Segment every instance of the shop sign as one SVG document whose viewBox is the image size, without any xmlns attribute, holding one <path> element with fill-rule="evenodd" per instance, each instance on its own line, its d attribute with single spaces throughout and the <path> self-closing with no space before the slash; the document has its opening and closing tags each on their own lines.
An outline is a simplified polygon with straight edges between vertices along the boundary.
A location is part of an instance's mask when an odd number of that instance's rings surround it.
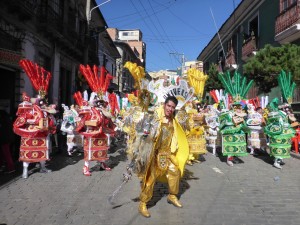
<svg viewBox="0 0 300 225">
<path fill-rule="evenodd" d="M 23 58 L 20 52 L 13 51 L 5 49 L 1 49 L 0 47 L 0 63 L 2 64 L 18 66 L 19 65 L 19 61 Z"/>
</svg>

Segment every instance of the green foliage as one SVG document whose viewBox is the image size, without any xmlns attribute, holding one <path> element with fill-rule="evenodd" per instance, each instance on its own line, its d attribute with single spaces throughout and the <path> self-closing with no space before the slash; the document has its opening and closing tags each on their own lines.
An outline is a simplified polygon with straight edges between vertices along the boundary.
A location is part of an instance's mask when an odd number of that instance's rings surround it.
<svg viewBox="0 0 300 225">
<path fill-rule="evenodd" d="M 218 65 L 216 64 L 211 64 L 209 68 L 208 73 L 207 75 L 209 76 L 208 80 L 206 82 L 205 87 L 205 91 L 209 92 L 209 91 L 217 89 L 223 89 L 223 86 L 221 82 L 219 81 L 218 76 L 219 72 L 218 69 Z"/>
<path fill-rule="evenodd" d="M 268 44 L 262 49 L 258 51 L 256 55 L 249 59 L 249 60 L 243 67 L 243 72 L 251 79 L 253 79 L 261 92 L 266 93 L 270 92 L 272 88 L 278 85 L 277 79 L 280 72 L 282 70 L 293 73 L 293 80 L 298 84 L 300 84 L 300 46 L 292 44 L 288 44 L 278 47 L 274 47 Z"/>
</svg>

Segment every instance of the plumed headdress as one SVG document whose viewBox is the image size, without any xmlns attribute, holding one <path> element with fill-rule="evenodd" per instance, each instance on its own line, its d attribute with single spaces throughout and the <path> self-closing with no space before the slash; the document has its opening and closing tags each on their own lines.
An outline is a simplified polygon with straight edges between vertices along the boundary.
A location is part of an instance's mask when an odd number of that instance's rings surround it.
<svg viewBox="0 0 300 225">
<path fill-rule="evenodd" d="M 135 63 L 129 61 L 125 63 L 124 67 L 127 68 L 133 77 L 135 81 L 134 87 L 139 90 L 143 89 L 142 88 L 142 80 L 145 76 L 145 72 L 143 67 L 139 66 Z"/>
<path fill-rule="evenodd" d="M 19 64 L 21 67 L 25 72 L 29 78 L 34 88 L 43 99 L 47 93 L 48 90 L 51 77 L 51 73 L 47 71 L 42 67 L 41 67 L 29 60 L 23 59 L 21 60 L 20 60 Z"/>
<path fill-rule="evenodd" d="M 287 74 L 282 70 L 279 75 L 278 77 L 278 81 L 283 97 L 285 102 L 290 103 L 288 104 L 292 103 L 294 91 L 296 86 L 296 83 L 291 81 L 292 76 L 290 72 Z"/>
<path fill-rule="evenodd" d="M 236 70 L 232 79 L 231 75 L 230 77 L 230 73 L 228 70 L 227 72 L 223 74 L 221 72 L 218 76 L 219 79 L 223 85 L 226 91 L 232 96 L 234 103 L 238 103 L 242 100 L 245 99 L 247 94 L 249 90 L 253 84 L 253 80 L 250 80 L 247 85 L 247 79 L 239 73 Z"/>
<path fill-rule="evenodd" d="M 192 68 L 187 71 L 187 76 L 189 84 L 189 85 L 193 87 L 195 92 L 194 92 L 196 96 L 197 96 L 199 100 L 201 100 L 203 95 L 205 83 L 208 78 L 208 75 L 206 75 L 201 71 L 195 68 Z"/>
<path fill-rule="evenodd" d="M 86 113 L 90 112 L 87 110 L 89 109 L 88 105 L 88 101 L 84 99 L 81 92 L 79 91 L 78 91 L 74 93 L 73 97 L 75 100 L 75 101 L 80 108 L 79 111 L 81 113 Z"/>
<path fill-rule="evenodd" d="M 81 64 L 79 67 L 80 71 L 83 75 L 87 81 L 89 86 L 93 92 L 97 93 L 98 97 L 101 99 L 106 92 L 110 84 L 110 81 L 114 78 L 108 72 L 103 65 L 101 68 L 99 68 L 95 65 L 94 65 L 92 70 L 91 67 L 89 65 L 85 66 Z M 99 74 L 100 72 L 100 76 Z"/>
<path fill-rule="evenodd" d="M 136 63 L 129 62 L 129 61 L 125 63 L 124 67 L 127 68 L 133 77 L 135 81 L 134 87 L 138 90 L 138 96 L 137 98 L 131 97 L 131 100 L 128 98 L 130 102 L 131 102 L 134 104 L 139 104 L 142 108 L 143 110 L 147 111 L 151 100 L 151 96 L 149 91 L 147 89 L 148 84 L 145 80 L 144 78 L 145 76 L 145 72 L 143 67 L 139 66 L 138 67 Z"/>
</svg>

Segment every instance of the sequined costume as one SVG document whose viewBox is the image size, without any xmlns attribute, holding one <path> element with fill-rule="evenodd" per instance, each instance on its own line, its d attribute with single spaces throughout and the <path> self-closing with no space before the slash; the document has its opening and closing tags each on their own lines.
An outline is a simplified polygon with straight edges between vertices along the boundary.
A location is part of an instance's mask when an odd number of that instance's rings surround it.
<svg viewBox="0 0 300 225">
<path fill-rule="evenodd" d="M 189 118 L 188 117 L 189 128 L 190 128 L 188 132 L 187 133 L 187 138 L 189 145 L 189 153 L 190 151 L 189 158 L 189 162 L 198 162 L 199 155 L 205 154 L 207 153 L 205 135 L 205 127 L 204 129 L 205 121 L 205 117 L 204 112 L 198 112 L 194 109 L 187 110 L 188 114 Z"/>
<path fill-rule="evenodd" d="M 228 156 L 228 158 L 227 163 L 232 166 L 232 157 L 235 156 L 246 156 L 248 155 L 246 145 L 246 136 L 244 131 L 242 130 L 246 127 L 245 124 L 243 117 L 239 116 L 232 110 L 233 111 L 229 111 L 221 112 L 219 119 L 220 119 L 220 132 L 222 135 L 222 152 L 224 156 Z M 237 107 L 241 107 L 239 104 L 238 106 L 234 106 Z"/>
<path fill-rule="evenodd" d="M 290 123 L 295 125 L 296 121 L 292 114 L 290 109 L 290 105 L 292 102 L 294 92 L 296 85 L 296 83 L 292 81 L 292 77 L 291 73 L 287 73 L 282 70 L 278 77 L 278 83 L 281 90 L 284 104 L 280 106 L 278 105 L 279 101 L 276 97 L 268 106 L 269 111 L 267 121 L 267 125 L 264 130 L 266 134 L 270 137 L 270 141 L 269 145 L 270 151 L 270 155 L 275 158 L 274 163 L 274 167 L 281 169 L 283 164 L 283 158 L 290 158 L 291 142 L 291 138 L 295 135 L 296 131 L 292 127 Z"/>
<path fill-rule="evenodd" d="M 145 216 L 143 209 L 145 209 L 147 202 L 152 198 L 154 185 L 156 180 L 168 182 L 169 188 L 169 192 L 168 201 L 181 208 L 181 205 L 176 197 L 179 190 L 179 184 L 180 178 L 183 174 L 185 164 L 188 157 L 188 143 L 184 131 L 176 119 L 172 119 L 169 123 L 164 114 L 163 107 L 160 107 L 155 113 L 150 123 L 151 125 L 149 134 L 143 142 L 148 143 L 148 149 L 150 150 L 149 159 L 146 163 L 144 174 L 142 181 L 142 188 L 140 196 L 141 203 L 139 209 L 141 213 Z"/>
<path fill-rule="evenodd" d="M 38 93 L 37 98 L 31 98 L 24 93 L 23 94 L 23 102 L 18 106 L 17 117 L 13 125 L 14 132 L 21 137 L 20 152 L 19 160 L 23 162 L 23 178 L 28 178 L 28 169 L 29 163 L 35 162 L 39 162 L 41 166 L 39 171 L 44 173 L 51 172 L 45 166 L 45 162 L 49 160 L 50 134 L 55 134 L 56 130 L 55 121 L 54 117 L 50 114 L 56 114 L 55 105 L 47 106 L 47 102 L 45 98 L 48 89 L 51 76 L 51 73 L 31 61 L 25 59 L 20 61 L 20 65 L 30 80 L 34 88 Z"/>
<path fill-rule="evenodd" d="M 216 151 L 217 139 L 219 128 L 219 121 L 218 114 L 219 114 L 218 110 L 213 107 L 212 105 L 208 105 L 208 111 L 205 116 L 205 120 L 207 125 L 206 134 L 207 146 L 212 148 L 212 151 L 213 155 L 216 155 Z"/>
<path fill-rule="evenodd" d="M 264 131 L 269 137 L 270 141 L 269 145 L 270 151 L 270 155 L 275 158 L 273 166 L 280 169 L 282 168 L 280 164 L 282 163 L 282 159 L 286 158 L 290 158 L 291 139 L 295 134 L 295 130 L 291 126 L 288 121 L 288 117 L 286 113 L 278 109 L 278 99 L 274 99 L 268 107 L 270 111 L 268 115 L 267 121 L 267 125 L 265 126 Z"/>
<path fill-rule="evenodd" d="M 80 134 L 84 136 L 84 144 L 83 144 L 85 164 L 83 168 L 83 174 L 86 176 L 91 176 L 91 173 L 89 169 L 89 161 L 96 161 L 99 163 L 100 167 L 110 172 L 111 168 L 106 165 L 105 161 L 108 160 L 107 152 L 109 147 L 109 140 L 106 134 L 113 135 L 114 131 L 114 126 L 111 120 L 111 114 L 106 110 L 107 102 L 103 99 L 106 93 L 109 85 L 113 77 L 107 71 L 104 66 L 98 68 L 95 64 L 92 68 L 88 65 L 85 66 L 81 64 L 79 67 L 80 71 L 83 75 L 87 81 L 92 91 L 89 101 L 89 106 L 83 105 L 82 96 L 80 98 L 80 92 L 75 93 L 74 96 L 77 102 L 77 104 L 81 104 L 81 108 L 79 111 L 79 116 L 81 119 L 76 129 Z"/>
<path fill-rule="evenodd" d="M 241 103 L 241 101 L 245 99 L 248 92 L 252 85 L 254 81 L 253 80 L 247 81 L 246 77 L 235 71 L 232 78 L 228 70 L 225 74 L 219 74 L 218 77 L 225 89 L 232 97 L 233 103 L 230 111 L 223 111 L 220 115 L 220 132 L 222 135 L 222 151 L 224 156 L 227 156 L 227 164 L 233 167 L 233 156 L 244 156 L 248 155 L 247 151 L 246 142 L 246 137 L 245 132 L 249 132 L 249 131 L 244 120 L 247 115 L 243 110 Z"/>
<path fill-rule="evenodd" d="M 255 111 L 254 105 L 250 104 L 247 104 L 248 110 L 248 116 L 246 122 L 250 130 L 250 132 L 247 138 L 247 143 L 248 147 L 250 150 L 250 154 L 254 154 L 254 150 L 256 149 L 260 149 L 261 145 L 260 140 L 260 134 L 262 130 L 262 127 L 263 119 L 262 115 Z"/>
<path fill-rule="evenodd" d="M 61 130 L 67 137 L 67 151 L 69 156 L 73 156 L 72 155 L 76 149 L 82 150 L 83 148 L 83 136 L 79 134 L 76 130 L 77 123 L 80 119 L 77 111 L 73 105 L 72 105 L 70 110 L 68 106 L 61 104 L 64 109 L 63 117 L 63 121 L 61 126 Z"/>
</svg>

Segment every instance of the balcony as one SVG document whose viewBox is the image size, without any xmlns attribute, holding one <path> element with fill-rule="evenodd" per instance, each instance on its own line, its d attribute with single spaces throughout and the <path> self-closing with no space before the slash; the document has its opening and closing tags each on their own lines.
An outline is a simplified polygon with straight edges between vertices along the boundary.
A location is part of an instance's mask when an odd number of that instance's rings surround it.
<svg viewBox="0 0 300 225">
<path fill-rule="evenodd" d="M 228 52 L 226 58 L 225 68 L 229 70 L 235 70 L 237 67 L 236 59 L 235 54 L 233 48 L 230 48 Z"/>
<path fill-rule="evenodd" d="M 300 3 L 298 2 L 295 3 L 288 8 L 282 12 L 280 14 L 276 19 L 275 28 L 275 41 L 277 41 L 282 44 L 289 43 L 296 40 L 300 38 L 300 9 L 299 11 Z"/>
<path fill-rule="evenodd" d="M 257 48 L 257 43 L 256 45 L 257 38 L 254 36 L 252 36 L 246 40 L 242 47 L 242 59 L 243 61 L 247 61 L 248 59 L 256 54 Z"/>
<path fill-rule="evenodd" d="M 46 5 L 40 5 L 38 11 L 37 24 L 40 31 L 43 31 L 52 36 L 56 38 L 63 38 L 62 34 L 63 28 L 63 19 L 62 15 L 59 15 L 55 10 L 50 7 Z"/>
</svg>

